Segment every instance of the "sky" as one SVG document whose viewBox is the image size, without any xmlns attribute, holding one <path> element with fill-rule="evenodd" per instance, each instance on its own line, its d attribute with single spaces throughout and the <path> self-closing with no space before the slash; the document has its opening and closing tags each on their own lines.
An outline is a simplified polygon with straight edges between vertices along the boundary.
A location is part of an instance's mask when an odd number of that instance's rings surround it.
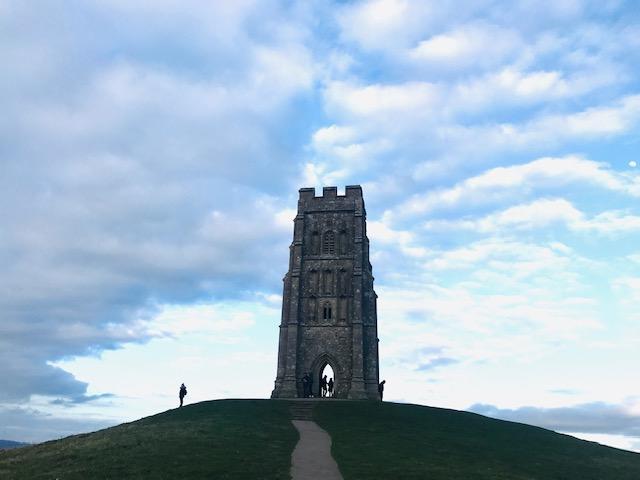
<svg viewBox="0 0 640 480">
<path fill-rule="evenodd" d="M 553 2 L 469 0 L 464 2 L 391 0 L 343 2 L 147 0 L 39 1 L 0 0 L 0 305 L 0 438 L 36 442 L 113 425 L 176 407 L 180 382 L 189 388 L 188 403 L 217 398 L 268 398 L 275 378 L 282 289 L 299 188 L 361 184 L 364 191 L 378 308 L 381 375 L 388 400 L 460 409 L 552 429 L 613 446 L 640 451 L 640 153 L 640 13 L 635 2 L 559 0 Z"/>
</svg>

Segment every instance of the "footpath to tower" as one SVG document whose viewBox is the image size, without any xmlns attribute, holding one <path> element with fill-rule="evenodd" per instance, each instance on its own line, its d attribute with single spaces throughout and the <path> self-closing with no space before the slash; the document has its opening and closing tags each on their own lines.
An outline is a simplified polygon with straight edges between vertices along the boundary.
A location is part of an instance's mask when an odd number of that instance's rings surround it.
<svg viewBox="0 0 640 480">
<path fill-rule="evenodd" d="M 293 480 L 310 480 L 320 478 L 324 480 L 342 480 L 343 478 L 335 461 L 331 454 L 331 436 L 313 420 L 313 407 L 320 402 L 333 401 L 329 399 L 297 399 L 289 402 L 289 408 L 293 424 L 298 431 L 300 437 L 291 457 L 291 476 Z"/>
<path fill-rule="evenodd" d="M 343 480 L 337 464 L 331 454 L 331 439 L 328 433 L 311 420 L 292 420 L 292 422 L 300 434 L 300 438 L 292 454 L 291 476 L 293 480 L 313 480 L 317 479 L 330 480 Z"/>
</svg>

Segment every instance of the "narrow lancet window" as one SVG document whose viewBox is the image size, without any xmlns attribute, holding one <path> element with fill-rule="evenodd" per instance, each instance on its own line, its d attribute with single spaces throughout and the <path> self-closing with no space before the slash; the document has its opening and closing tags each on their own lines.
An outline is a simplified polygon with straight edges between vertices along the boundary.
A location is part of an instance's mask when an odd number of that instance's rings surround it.
<svg viewBox="0 0 640 480">
<path fill-rule="evenodd" d="M 331 320 L 332 316 L 332 310 L 331 305 L 327 303 L 328 304 L 324 304 L 323 311 L 323 319 L 326 320 Z"/>
<path fill-rule="evenodd" d="M 326 254 L 334 254 L 335 252 L 335 233 L 333 231 L 329 231 L 324 234 L 323 248 L 323 253 Z"/>
</svg>

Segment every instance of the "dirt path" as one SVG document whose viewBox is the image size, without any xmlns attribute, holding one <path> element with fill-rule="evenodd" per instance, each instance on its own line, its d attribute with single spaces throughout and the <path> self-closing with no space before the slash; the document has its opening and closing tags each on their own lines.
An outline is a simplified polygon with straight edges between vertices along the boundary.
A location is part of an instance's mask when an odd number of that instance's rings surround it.
<svg viewBox="0 0 640 480">
<path fill-rule="evenodd" d="M 291 475 L 293 480 L 313 480 L 317 479 L 328 480 L 344 480 L 335 461 L 331 455 L 331 439 L 328 433 L 317 425 L 315 422 L 307 420 L 292 420 L 293 424 L 300 434 L 300 439 L 295 448 L 292 454 L 292 460 Z"/>
</svg>

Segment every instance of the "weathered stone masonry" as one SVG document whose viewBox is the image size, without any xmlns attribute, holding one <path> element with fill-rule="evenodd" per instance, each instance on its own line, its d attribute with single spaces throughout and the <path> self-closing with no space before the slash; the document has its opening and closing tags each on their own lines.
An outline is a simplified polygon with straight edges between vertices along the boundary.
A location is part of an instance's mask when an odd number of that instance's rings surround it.
<svg viewBox="0 0 640 480">
<path fill-rule="evenodd" d="M 277 376 L 272 398 L 302 397 L 301 379 L 305 372 L 310 372 L 313 379 L 314 396 L 318 394 L 319 377 L 326 364 L 331 365 L 335 375 L 335 394 L 337 398 L 378 399 L 377 387 L 379 382 L 376 295 L 373 289 L 372 268 L 369 259 L 369 241 L 366 234 L 366 213 L 361 186 L 347 186 L 344 195 L 337 196 L 337 187 L 324 187 L 322 197 L 316 197 L 314 188 L 299 189 L 298 211 L 294 221 L 294 233 L 290 251 L 289 269 L 284 278 L 283 309 L 280 330 Z"/>
</svg>

